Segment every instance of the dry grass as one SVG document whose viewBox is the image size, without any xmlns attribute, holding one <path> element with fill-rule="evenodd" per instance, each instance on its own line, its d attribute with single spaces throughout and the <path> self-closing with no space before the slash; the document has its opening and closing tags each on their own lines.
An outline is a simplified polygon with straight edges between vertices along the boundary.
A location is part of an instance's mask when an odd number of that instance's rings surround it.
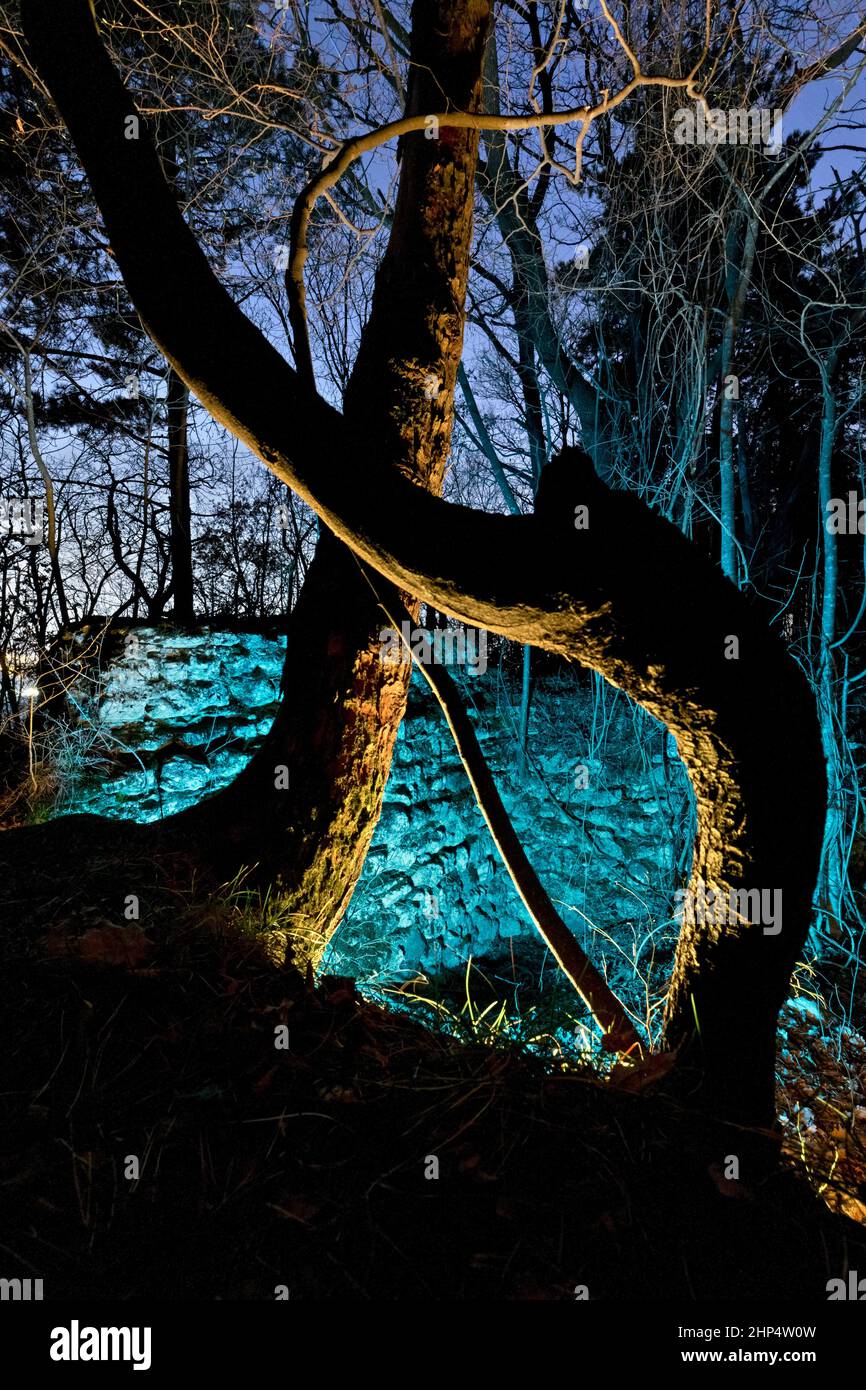
<svg viewBox="0 0 866 1390">
<path fill-rule="evenodd" d="M 663 1095 L 621 1095 L 585 1066 L 540 1060 L 514 1039 L 482 1040 L 486 1005 L 472 1003 L 475 1038 L 457 1037 L 358 998 L 351 982 L 327 977 L 314 986 L 272 948 L 279 906 L 250 899 L 240 885 L 203 907 L 170 882 L 155 883 L 139 925 L 94 909 L 93 873 L 122 888 L 123 864 L 104 861 L 72 884 L 70 897 L 3 939 L 2 1051 L 5 1059 L 0 1196 L 5 1276 L 43 1277 L 47 1296 L 271 1299 L 281 1283 L 296 1297 L 320 1299 L 571 1299 L 577 1284 L 588 1284 L 592 1298 L 821 1296 L 828 1277 L 866 1257 L 855 1227 L 832 1216 L 791 1173 L 743 1180 L 734 1199 L 713 1173 L 713 1154 L 730 1152 L 730 1138 Z M 289 1028 L 289 1050 L 275 1048 L 275 1027 Z M 124 1177 L 129 1154 L 141 1161 L 138 1180 Z M 439 1179 L 424 1176 L 437 1158 Z"/>
</svg>

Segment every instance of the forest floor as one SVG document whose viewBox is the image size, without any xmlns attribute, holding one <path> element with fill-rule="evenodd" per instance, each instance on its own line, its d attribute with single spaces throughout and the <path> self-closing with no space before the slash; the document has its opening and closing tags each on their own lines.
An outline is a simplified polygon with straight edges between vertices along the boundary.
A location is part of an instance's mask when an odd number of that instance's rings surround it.
<svg viewBox="0 0 866 1390">
<path fill-rule="evenodd" d="M 584 1287 L 591 1299 L 826 1298 L 826 1280 L 866 1265 L 866 1228 L 829 1209 L 808 1183 L 802 1143 L 788 1144 L 790 1159 L 757 1182 L 725 1180 L 723 1157 L 738 1146 L 668 1094 L 623 1094 L 585 1066 L 554 1069 L 511 1044 L 468 1043 L 359 998 L 351 981 L 325 977 L 315 986 L 285 962 L 279 933 L 257 936 L 221 903 L 204 910 L 164 885 L 149 905 L 146 931 L 132 922 L 121 928 L 92 913 L 92 862 L 55 908 L 30 919 L 22 901 L 2 934 L 0 1189 L 1 1276 L 43 1278 L 46 1298 L 273 1299 L 281 1288 L 293 1299 L 564 1300 Z M 841 1196 L 860 1201 L 855 1172 Z M 287 1048 L 275 1046 L 280 1027 L 288 1028 Z"/>
</svg>

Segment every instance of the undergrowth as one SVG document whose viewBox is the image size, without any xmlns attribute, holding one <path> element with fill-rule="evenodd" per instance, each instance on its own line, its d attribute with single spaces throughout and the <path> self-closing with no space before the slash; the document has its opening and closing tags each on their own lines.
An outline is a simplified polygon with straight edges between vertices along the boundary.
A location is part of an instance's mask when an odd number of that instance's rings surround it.
<svg viewBox="0 0 866 1390">
<path fill-rule="evenodd" d="M 155 885 L 140 925 L 95 913 L 92 883 L 84 872 L 66 900 L 3 938 L 2 1048 L 6 1064 L 0 1158 L 4 1277 L 42 1277 L 47 1297 L 272 1299 L 278 1286 L 309 1299 L 570 1299 L 585 1284 L 592 1298 L 823 1297 L 826 1280 L 866 1256 L 861 1230 L 828 1211 L 791 1170 L 721 1184 L 712 1155 L 730 1152 L 730 1137 L 662 1091 L 627 1096 L 606 1083 L 586 1059 L 535 1055 L 544 1021 L 526 1009 L 524 1040 L 473 984 L 445 1030 L 362 998 L 345 978 L 304 976 L 277 947 L 287 928 L 273 899 L 256 899 L 239 882 L 204 906 L 171 881 Z M 274 1046 L 285 1027 L 289 1047 Z"/>
</svg>

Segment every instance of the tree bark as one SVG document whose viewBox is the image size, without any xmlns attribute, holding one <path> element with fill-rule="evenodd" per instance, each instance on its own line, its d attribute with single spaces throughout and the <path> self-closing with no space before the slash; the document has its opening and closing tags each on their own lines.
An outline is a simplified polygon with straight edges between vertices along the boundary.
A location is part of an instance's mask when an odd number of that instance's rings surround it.
<svg viewBox="0 0 866 1390">
<path fill-rule="evenodd" d="M 378 820 L 397 734 L 405 711 L 410 669 L 382 662 L 382 612 L 362 568 L 345 544 L 324 532 L 290 626 L 280 712 L 263 749 L 219 802 L 190 812 L 190 819 L 218 825 L 233 839 L 236 858 L 245 843 L 266 878 L 279 884 L 285 909 L 295 915 L 296 955 L 317 961 L 339 923 L 361 871 Z M 413 482 L 438 493 L 442 487 L 450 444 L 456 376 L 462 350 L 463 314 L 471 241 L 477 134 L 467 130 L 431 140 L 419 133 L 403 141 L 401 176 L 389 243 L 375 281 L 372 307 L 345 396 L 345 417 L 360 438 L 375 439 L 384 456 Z M 477 109 L 481 96 L 481 68 L 489 14 L 488 0 L 452 6 L 447 0 L 415 0 L 410 57 L 412 109 Z M 419 611 L 416 599 L 388 585 L 388 598 Z M 290 786 L 275 787 L 275 768 L 286 766 Z"/>
<path fill-rule="evenodd" d="M 263 747 L 235 782 L 219 795 L 161 823 L 154 832 L 165 846 L 192 842 L 223 879 L 243 865 L 280 890 L 283 910 L 295 923 L 297 957 L 318 960 L 338 925 L 359 876 L 378 820 L 397 733 L 405 710 L 410 669 L 381 661 L 382 612 L 362 568 L 343 542 L 324 531 L 289 626 L 280 710 Z M 477 132 L 444 130 L 439 140 L 413 134 L 402 141 L 400 181 L 389 242 L 376 278 L 371 310 L 345 396 L 345 417 L 357 437 L 376 442 L 384 457 L 416 485 L 440 492 L 450 447 L 455 383 L 462 350 L 465 299 L 471 242 Z M 412 110 L 479 109 L 490 0 L 415 0 L 410 57 Z M 184 382 L 172 366 L 174 465 L 185 463 L 179 408 Z M 382 585 L 396 604 L 410 603 L 417 617 L 418 602 L 400 589 Z M 287 419 L 293 421 L 292 400 L 286 399 Z"/>
</svg>

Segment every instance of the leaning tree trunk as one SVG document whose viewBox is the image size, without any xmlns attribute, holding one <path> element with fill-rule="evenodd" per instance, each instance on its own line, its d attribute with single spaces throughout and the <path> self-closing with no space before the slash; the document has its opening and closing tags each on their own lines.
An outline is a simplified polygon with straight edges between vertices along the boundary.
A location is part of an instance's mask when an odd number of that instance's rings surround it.
<svg viewBox="0 0 866 1390">
<path fill-rule="evenodd" d="M 339 922 L 361 872 L 380 812 L 396 737 L 405 711 L 411 667 L 383 662 L 381 632 L 384 621 L 378 599 L 355 556 L 341 541 L 324 531 L 290 624 L 280 711 L 265 744 L 234 784 L 216 799 L 187 813 L 189 823 L 208 826 L 208 844 L 231 840 L 231 858 L 255 860 L 264 879 L 279 886 L 284 908 L 295 924 L 295 957 L 318 959 Z M 462 351 L 465 301 L 472 233 L 473 195 L 478 137 L 471 129 L 433 139 L 419 132 L 404 139 L 398 195 L 388 245 L 376 277 L 371 311 L 345 395 L 344 416 L 360 438 L 376 440 L 381 453 L 408 477 L 436 494 L 441 491 L 450 446 L 456 378 Z M 488 0 L 453 5 L 447 0 L 415 0 L 413 16 L 407 110 L 476 109 L 480 106 L 484 46 L 490 15 Z M 417 617 L 417 600 L 387 585 L 387 601 L 409 604 Z"/>
<path fill-rule="evenodd" d="M 163 823 L 153 832 L 163 847 L 192 844 L 223 881 L 241 866 L 253 868 L 262 881 L 279 885 L 283 910 L 296 926 L 296 955 L 318 957 L 338 924 L 360 874 L 378 820 L 396 738 L 405 710 L 411 666 L 389 664 L 381 660 L 383 614 L 362 568 L 345 544 L 324 532 L 289 626 L 280 710 L 266 741 L 236 782 L 220 794 Z M 456 377 L 462 350 L 478 136 L 472 129 L 429 138 L 429 131 L 409 135 L 402 143 L 399 187 L 389 242 L 376 277 L 371 313 L 346 392 L 345 414 L 359 438 L 375 440 L 383 456 L 413 481 L 435 492 L 441 491 L 450 445 Z M 414 0 L 407 108 L 414 110 L 480 109 L 484 50 L 490 16 L 489 0 Z M 170 369 L 169 416 L 173 484 L 185 480 L 186 454 L 180 412 L 185 383 Z M 192 576 L 185 574 L 181 544 L 175 574 L 176 616 L 186 621 Z M 181 510 L 183 490 L 172 486 L 172 541 L 189 527 L 189 516 Z M 417 607 L 417 600 L 389 587 L 387 598 Z"/>
<path fill-rule="evenodd" d="M 577 659 L 623 690 L 666 725 L 675 738 L 695 791 L 697 827 L 690 891 L 780 890 L 783 910 L 780 923 L 695 917 L 682 925 L 666 1019 L 667 1038 L 713 1108 L 735 1123 L 765 1125 L 772 1120 L 775 1025 L 793 967 L 807 934 L 822 837 L 826 784 L 815 706 L 809 686 L 760 609 L 735 588 L 690 542 L 635 497 L 605 488 L 584 455 L 570 449 L 544 469 L 534 517 L 489 515 L 444 502 L 402 476 L 382 451 L 310 390 L 226 294 L 185 225 L 147 142 L 122 140 L 131 103 L 101 47 L 86 0 L 58 7 L 23 0 L 22 21 L 36 64 L 73 135 L 104 217 L 119 266 L 147 331 L 207 408 L 317 511 L 336 536 L 392 583 L 458 618 Z M 575 507 L 588 506 L 589 526 L 575 530 Z"/>
</svg>

